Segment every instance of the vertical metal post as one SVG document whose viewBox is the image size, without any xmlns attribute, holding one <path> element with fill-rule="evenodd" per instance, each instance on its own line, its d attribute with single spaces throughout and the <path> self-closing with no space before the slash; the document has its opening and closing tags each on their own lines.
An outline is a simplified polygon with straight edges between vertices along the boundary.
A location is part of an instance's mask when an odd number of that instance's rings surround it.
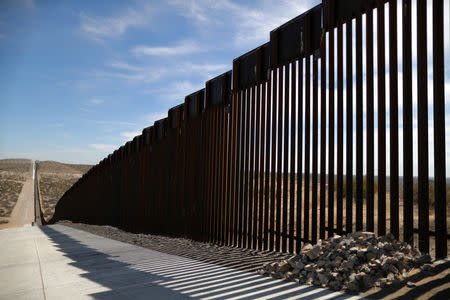
<svg viewBox="0 0 450 300">
<path fill-rule="evenodd" d="M 403 46 L 402 63 L 403 85 L 403 168 L 403 217 L 404 241 L 411 243 L 413 242 L 413 125 L 412 115 L 413 111 L 412 104 L 412 61 L 411 54 L 412 50 L 411 35 L 411 0 L 403 0 L 402 11 L 403 14 L 402 19 L 402 30 Z"/>
<path fill-rule="evenodd" d="M 433 0 L 433 83 L 434 105 L 433 109 L 434 115 L 434 139 L 435 191 L 435 217 L 436 239 L 436 258 L 444 258 L 447 256 L 446 207 L 446 183 L 445 156 L 446 152 L 445 135 L 445 104 L 444 81 L 444 50 L 443 19 L 443 0 Z"/>
<path fill-rule="evenodd" d="M 329 71 L 328 69 L 329 79 L 328 85 L 329 91 L 329 128 L 328 133 L 329 137 L 328 146 L 328 201 L 328 237 L 333 236 L 334 232 L 334 151 L 335 147 L 334 142 L 334 115 L 335 111 L 334 100 L 334 85 L 335 87 L 334 78 L 334 72 L 335 68 L 334 59 L 334 28 L 329 31 Z"/>
<path fill-rule="evenodd" d="M 378 0 L 377 3 L 377 49 L 378 65 L 377 69 L 378 75 L 378 157 L 378 231 L 378 235 L 384 235 L 386 232 L 386 152 L 386 126 L 385 89 L 385 43 L 384 8 L 384 1 Z"/>
<path fill-rule="evenodd" d="M 297 238 L 296 245 L 296 253 L 299 253 L 301 248 L 301 244 L 300 240 L 301 236 L 302 212 L 302 190 L 303 186 L 302 173 L 302 164 L 303 154 L 302 148 L 303 134 L 302 136 L 303 128 L 303 80 L 304 76 L 303 69 L 303 59 L 301 58 L 298 63 L 298 75 L 297 79 L 298 87 L 298 107 L 297 136 L 297 195 L 296 228 L 296 234 Z"/>
<path fill-rule="evenodd" d="M 363 209 L 363 98 L 362 75 L 362 16 L 358 15 L 356 18 L 356 231 L 362 231 Z"/>
<path fill-rule="evenodd" d="M 390 83 L 389 88 L 390 102 L 389 106 L 390 114 L 390 179 L 390 230 L 397 239 L 399 236 L 399 170 L 398 161 L 399 157 L 398 148 L 398 77 L 397 54 L 397 1 L 390 0 L 389 5 L 389 75 Z"/>
<path fill-rule="evenodd" d="M 317 55 L 313 55 L 313 86 L 312 84 L 313 91 L 312 104 L 313 108 L 312 135 L 312 189 L 311 206 L 312 210 L 311 223 L 311 240 L 314 245 L 317 241 L 317 211 L 318 185 L 318 123 L 318 59 Z"/>
<path fill-rule="evenodd" d="M 418 107 L 417 111 L 418 115 L 418 196 L 419 218 L 419 250 L 426 253 L 429 252 L 429 175 L 428 167 L 429 165 L 428 150 L 428 90 L 427 86 L 428 82 L 427 61 L 427 8 L 426 1 L 417 1 L 417 83 Z"/>
<path fill-rule="evenodd" d="M 294 252 L 294 239 L 295 233 L 294 228 L 295 208 L 295 173 L 296 146 L 295 142 L 296 134 L 296 101 L 296 61 L 291 64 L 291 107 L 290 115 L 291 119 L 290 131 L 291 129 L 290 144 L 290 149 L 291 153 L 290 160 L 290 185 L 289 224 L 289 231 L 290 237 L 289 248 L 289 252 L 292 253 Z"/>
<path fill-rule="evenodd" d="M 366 14 L 366 80 L 367 118 L 367 172 L 366 195 L 366 227 L 367 231 L 374 232 L 374 93 L 373 64 L 373 10 L 371 8 Z"/>
<path fill-rule="evenodd" d="M 339 24 L 337 30 L 337 189 L 336 193 L 337 211 L 336 217 L 337 215 L 336 229 L 337 233 L 342 235 L 343 231 L 343 39 L 342 24 Z"/>
</svg>

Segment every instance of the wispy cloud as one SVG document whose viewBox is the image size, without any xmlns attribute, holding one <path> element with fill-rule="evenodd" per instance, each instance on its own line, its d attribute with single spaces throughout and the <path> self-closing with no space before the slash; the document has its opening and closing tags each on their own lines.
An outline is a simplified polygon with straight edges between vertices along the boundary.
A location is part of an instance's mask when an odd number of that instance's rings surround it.
<svg viewBox="0 0 450 300">
<path fill-rule="evenodd" d="M 6 37 L 6 35 L 5 34 L 1 34 L 0 32 L 0 39 L 2 39 Z"/>
<path fill-rule="evenodd" d="M 302 13 L 316 4 L 321 2 L 317 0 L 301 1 L 281 0 L 283 1 L 263 1 L 261 6 L 257 8 L 240 4 L 227 0 L 207 0 L 191 1 L 173 0 L 168 3 L 181 15 L 194 21 L 203 28 L 207 28 L 211 31 L 211 26 L 215 26 L 222 27 L 226 26 L 233 30 L 233 40 L 236 46 L 242 47 L 246 47 L 267 41 L 269 38 L 269 32 L 294 17 Z M 225 14 L 230 22 L 225 23 L 222 21 Z"/>
<path fill-rule="evenodd" d="M 169 84 L 162 88 L 155 90 L 149 90 L 144 93 L 151 94 L 155 94 L 159 95 L 159 99 L 165 103 L 172 105 L 172 104 L 176 104 L 183 103 L 186 96 L 200 89 L 204 86 L 203 82 L 194 83 L 194 82 L 185 80 L 181 81 L 175 81 Z"/>
<path fill-rule="evenodd" d="M 144 25 L 148 24 L 148 20 L 150 19 L 151 9 L 146 7 L 138 11 L 134 9 L 126 9 L 124 13 L 114 17 L 108 17 L 90 16 L 84 12 L 80 12 L 80 26 L 84 33 L 90 38 L 99 42 L 103 42 L 105 38 L 118 38 L 128 30 L 128 28 L 144 26 Z"/>
<path fill-rule="evenodd" d="M 137 130 L 133 131 L 128 131 L 122 132 L 120 133 L 121 137 L 125 138 L 127 140 L 131 140 L 135 137 L 141 134 L 141 131 Z"/>
<path fill-rule="evenodd" d="M 148 124 L 147 127 L 150 126 L 151 126 L 155 123 L 154 122 L 164 118 L 167 117 L 167 112 L 153 112 L 148 114 L 143 117 L 145 123 Z"/>
<path fill-rule="evenodd" d="M 137 123 L 122 121 L 113 121 L 99 120 L 95 120 L 94 123 L 108 125 L 112 125 L 129 126 L 135 126 L 136 124 Z"/>
<path fill-rule="evenodd" d="M 173 46 L 147 46 L 141 45 L 137 46 L 132 49 L 132 53 L 139 57 L 144 55 L 149 56 L 168 56 L 183 55 L 195 53 L 207 50 L 203 47 L 201 47 L 196 43 L 192 41 L 183 41 Z"/>
<path fill-rule="evenodd" d="M 117 147 L 116 145 L 108 144 L 89 144 L 90 149 L 91 148 L 99 151 L 110 152 L 114 151 Z"/>
<path fill-rule="evenodd" d="M 94 105 L 99 105 L 103 103 L 104 101 L 103 99 L 97 98 L 91 98 L 89 102 Z"/>
</svg>

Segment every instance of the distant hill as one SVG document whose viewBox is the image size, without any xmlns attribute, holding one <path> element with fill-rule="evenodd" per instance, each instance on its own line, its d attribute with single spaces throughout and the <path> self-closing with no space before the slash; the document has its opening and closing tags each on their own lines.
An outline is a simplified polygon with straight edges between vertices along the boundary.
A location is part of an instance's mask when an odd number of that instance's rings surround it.
<svg viewBox="0 0 450 300">
<path fill-rule="evenodd" d="M 54 161 L 37 161 L 38 170 L 42 173 L 49 173 L 64 174 L 62 173 L 71 174 L 83 174 L 87 172 L 92 166 L 93 165 L 77 164 L 70 164 L 62 163 Z"/>
<path fill-rule="evenodd" d="M 46 220 L 49 220 L 53 215 L 55 207 L 57 203 L 64 193 L 90 169 L 93 165 L 77 164 L 69 164 L 52 161 L 37 161 L 37 174 L 39 182 L 39 187 L 41 198 L 40 197 L 43 214 Z"/>
</svg>

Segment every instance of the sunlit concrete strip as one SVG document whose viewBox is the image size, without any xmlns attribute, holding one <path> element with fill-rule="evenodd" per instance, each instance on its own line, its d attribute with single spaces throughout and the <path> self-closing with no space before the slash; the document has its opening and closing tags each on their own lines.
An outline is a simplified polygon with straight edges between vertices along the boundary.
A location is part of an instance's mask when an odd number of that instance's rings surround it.
<svg viewBox="0 0 450 300">
<path fill-rule="evenodd" d="M 227 296 L 231 295 L 248 291 L 256 289 L 270 285 L 278 284 L 280 283 L 272 280 L 270 280 L 262 284 L 252 285 L 248 287 L 236 290 L 233 290 L 217 295 L 210 296 L 202 299 L 207 300 L 219 298 L 223 297 L 227 297 L 228 298 Z M 255 280 L 255 282 L 257 281 L 259 280 Z"/>
<path fill-rule="evenodd" d="M 201 288 L 195 289 L 192 291 L 182 291 L 183 294 L 189 294 L 196 293 L 191 296 L 203 296 L 209 294 L 227 290 L 227 289 L 239 287 L 252 283 L 263 281 L 259 276 L 255 275 L 253 276 L 249 276 L 242 278 L 237 279 L 239 280 L 226 280 L 230 278 L 224 278 L 227 279 L 223 282 L 219 284 L 206 284 Z M 204 291 L 205 292 L 198 293 L 200 291 Z M 216 289 L 218 288 L 216 287 L 222 287 L 220 288 Z"/>
<path fill-rule="evenodd" d="M 244 298 L 253 297 L 253 296 L 265 293 L 276 290 L 282 289 L 293 285 L 297 283 L 290 282 L 288 283 L 286 283 L 278 284 L 274 286 L 264 289 L 248 293 L 243 294 L 243 295 L 237 296 L 230 298 L 227 299 L 231 300 L 236 300 Z"/>
<path fill-rule="evenodd" d="M 229 278 L 226 276 L 229 276 L 231 274 L 249 274 L 249 276 L 253 273 L 245 273 L 240 271 L 236 271 L 234 272 L 230 272 L 223 274 L 210 277 L 202 278 L 194 280 L 186 281 L 175 283 L 172 282 L 174 281 L 160 283 L 163 285 L 166 285 L 166 287 L 171 288 L 182 286 L 185 286 L 186 284 L 199 283 L 209 282 L 210 280 L 214 280 L 220 278 Z M 173 284 L 168 284 L 168 283 L 172 283 Z"/>
<path fill-rule="evenodd" d="M 192 293 L 207 289 L 225 285 L 237 282 L 241 282 L 242 280 L 256 278 L 254 277 L 258 277 L 258 275 L 239 274 L 239 275 L 232 276 L 214 280 L 212 280 L 205 282 L 182 287 L 180 288 L 174 288 L 174 290 L 179 290 L 183 293 Z M 191 290 L 182 291 L 186 289 L 190 289 Z M 237 278 L 239 279 L 234 279 Z M 235 280 L 230 280 L 233 279 Z"/>
<path fill-rule="evenodd" d="M 192 278 L 188 278 L 183 280 L 172 280 L 163 284 L 170 288 L 176 287 L 178 286 L 182 286 L 193 283 L 198 282 L 204 281 L 208 281 L 212 279 L 215 279 L 225 277 L 230 275 L 231 274 L 240 274 L 243 272 L 239 271 L 235 271 L 229 270 L 231 271 L 226 271 L 214 276 L 197 276 Z"/>
<path fill-rule="evenodd" d="M 205 263 L 198 263 L 198 264 L 190 262 L 183 262 L 183 263 L 176 264 L 178 263 L 173 263 L 165 265 L 160 265 L 153 267 L 153 265 L 145 266 L 147 271 L 156 272 L 166 273 L 166 271 L 183 270 L 189 270 L 193 267 L 199 266 L 203 267 Z"/>
<path fill-rule="evenodd" d="M 310 288 L 310 286 L 302 285 L 289 289 L 286 289 L 282 291 L 277 292 L 272 294 L 260 297 L 258 297 L 258 300 L 266 300 L 275 298 L 279 298 L 283 296 L 284 295 L 300 291 L 305 289 Z"/>
<path fill-rule="evenodd" d="M 302 286 L 249 272 L 163 253 L 109 239 L 61 225 L 19 228 L 0 230 L 0 239 L 3 243 L 0 249 L 0 299 L 93 299 L 175 299 L 204 298 L 208 299 L 223 298 L 282 298 L 299 296 L 313 298 L 320 297 L 326 299 L 344 296 L 339 293 L 310 286 Z M 178 276 L 179 272 L 167 271 L 168 267 L 172 270 L 180 269 L 184 276 Z M 196 270 L 188 271 L 192 265 Z"/>
<path fill-rule="evenodd" d="M 274 282 L 269 279 L 271 278 L 263 278 L 265 277 L 259 278 L 257 277 L 256 279 L 249 281 L 245 281 L 238 284 L 217 289 L 211 290 L 204 292 L 198 293 L 191 295 L 194 297 L 199 297 L 207 295 L 224 291 L 231 290 L 244 286 L 251 284 L 253 286 L 254 283 L 258 283 L 263 281 L 271 283 L 273 283 Z M 225 296 L 229 294 L 219 294 Z M 210 296 L 214 298 L 216 296 Z M 206 298 L 204 299 L 208 299 L 210 298 Z"/>
<path fill-rule="evenodd" d="M 175 279 L 179 279 L 192 276 L 192 275 L 204 273 L 205 274 L 209 271 L 215 271 L 226 270 L 227 268 L 222 267 L 215 265 L 203 265 L 203 266 L 196 268 L 187 269 L 183 270 L 179 270 L 179 272 L 158 272 L 158 275 L 164 276 L 171 277 Z"/>
</svg>

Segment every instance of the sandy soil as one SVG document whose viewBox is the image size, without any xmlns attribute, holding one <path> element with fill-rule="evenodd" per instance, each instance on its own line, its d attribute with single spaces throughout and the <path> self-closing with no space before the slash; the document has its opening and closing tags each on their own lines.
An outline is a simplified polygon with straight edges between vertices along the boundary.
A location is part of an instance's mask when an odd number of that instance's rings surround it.
<svg viewBox="0 0 450 300">
<path fill-rule="evenodd" d="M 23 159 L 4 159 L 0 161 L 0 223 L 2 227 L 5 227 L 7 223 L 11 221 L 13 211 L 21 193 L 27 181 L 31 179 L 33 165 L 31 160 Z M 11 226 L 15 226 L 13 223 Z M 16 212 L 15 216 L 17 216 Z"/>
<path fill-rule="evenodd" d="M 37 164 L 37 174 L 39 183 L 39 187 L 41 204 L 41 208 L 44 215 L 44 219 L 48 221 L 53 216 L 55 207 L 57 203 L 62 196 L 83 174 L 89 170 L 92 166 L 88 165 L 66 164 L 53 161 L 39 161 Z"/>
</svg>

